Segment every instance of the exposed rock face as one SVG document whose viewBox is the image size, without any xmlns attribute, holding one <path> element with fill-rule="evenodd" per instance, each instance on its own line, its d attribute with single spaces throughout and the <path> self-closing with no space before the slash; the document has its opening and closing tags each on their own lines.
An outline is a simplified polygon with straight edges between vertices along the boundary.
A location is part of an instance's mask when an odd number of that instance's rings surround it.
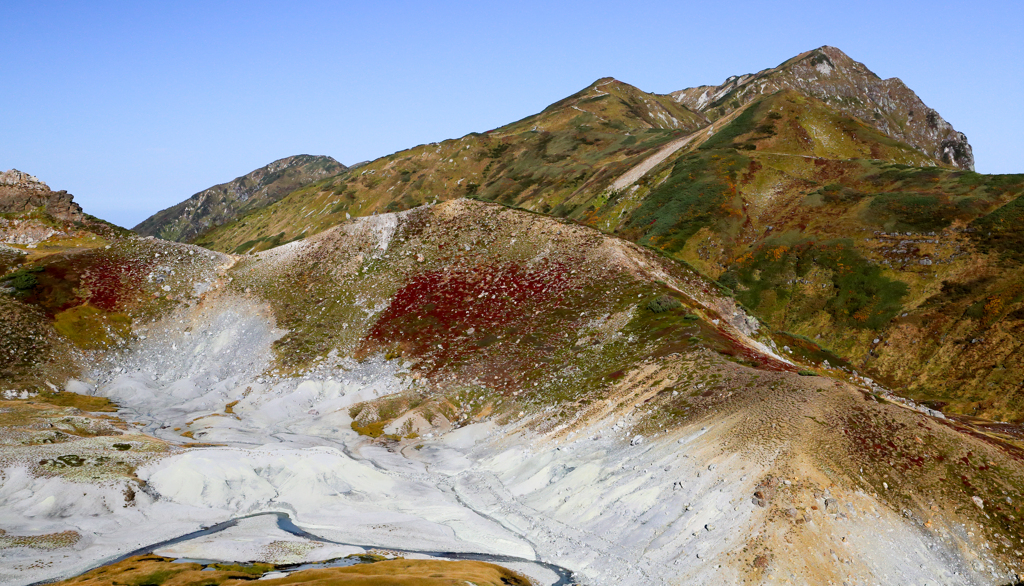
<svg viewBox="0 0 1024 586">
<path fill-rule="evenodd" d="M 36 177 L 20 171 L 16 169 L 0 172 L 0 186 L 11 186 L 40 191 L 48 191 L 49 189 L 47 185 Z"/>
<path fill-rule="evenodd" d="M 80 206 L 73 201 L 73 196 L 65 191 L 51 191 L 47 185 L 31 175 L 13 169 L 0 174 L 0 213 L 26 213 L 38 208 L 44 208 L 52 217 L 66 221 L 84 221 L 84 214 Z"/>
<path fill-rule="evenodd" d="M 823 101 L 838 111 L 857 117 L 895 139 L 914 146 L 939 162 L 960 168 L 974 170 L 974 160 L 971 147 L 965 135 L 957 131 L 934 110 L 926 106 L 919 97 L 898 78 L 881 79 L 862 64 L 853 60 L 837 48 L 825 46 L 797 56 L 776 67 L 756 73 L 730 77 L 722 85 L 693 87 L 672 93 L 673 97 L 690 108 L 703 113 L 712 121 L 722 117 L 761 96 L 787 89 L 795 90 Z"/>
<path fill-rule="evenodd" d="M 227 183 L 217 185 L 195 194 L 185 201 L 155 214 L 132 229 L 137 233 L 180 242 L 189 242 L 209 229 L 234 220 L 250 212 L 278 201 L 290 192 L 323 178 L 343 172 L 348 168 L 327 156 L 298 155 L 281 159 Z"/>
</svg>

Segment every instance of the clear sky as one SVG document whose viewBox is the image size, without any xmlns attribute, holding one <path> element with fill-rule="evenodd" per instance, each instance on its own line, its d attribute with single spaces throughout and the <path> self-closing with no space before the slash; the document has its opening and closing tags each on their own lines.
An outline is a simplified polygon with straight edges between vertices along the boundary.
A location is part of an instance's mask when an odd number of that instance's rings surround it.
<svg viewBox="0 0 1024 586">
<path fill-rule="evenodd" d="M 37 175 L 54 189 L 67 189 L 88 212 L 128 227 L 208 186 L 230 180 L 281 157 L 302 153 L 330 155 L 346 165 L 417 145 L 485 130 L 525 117 L 607 75 L 652 92 L 664 93 L 774 66 L 801 52 L 826 44 L 836 46 L 883 77 L 899 77 L 971 141 L 980 173 L 1024 172 L 1024 34 L 1024 8 L 1016 1 L 929 2 L 823 0 L 784 2 L 587 1 L 445 2 L 250 2 L 184 1 L 66 2 L 3 0 L 0 11 L 0 170 L 15 168 Z"/>
</svg>

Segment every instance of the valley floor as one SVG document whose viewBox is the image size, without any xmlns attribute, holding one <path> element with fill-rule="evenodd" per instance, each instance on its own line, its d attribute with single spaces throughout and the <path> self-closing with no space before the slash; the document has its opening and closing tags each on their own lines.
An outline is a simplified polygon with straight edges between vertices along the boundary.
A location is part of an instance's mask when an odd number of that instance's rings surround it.
<svg viewBox="0 0 1024 586">
<path fill-rule="evenodd" d="M 55 534 L 72 530 L 78 537 L 72 547 L 3 547 L 0 551 L 4 584 L 23 584 L 75 575 L 92 567 L 215 524 L 238 520 L 221 531 L 154 547 L 157 555 L 211 560 L 292 563 L 329 559 L 373 549 L 505 556 L 505 565 L 543 584 L 565 583 L 560 568 L 573 572 L 572 579 L 585 584 L 720 584 L 746 581 L 808 583 L 997 584 L 1009 581 L 1006 571 L 972 550 L 969 527 L 948 526 L 946 534 L 921 530 L 871 494 L 837 484 L 815 462 L 792 456 L 798 447 L 781 436 L 761 438 L 758 449 L 737 449 L 735 439 L 747 432 L 746 418 L 724 411 L 695 424 L 646 436 L 633 435 L 631 423 L 642 403 L 624 394 L 604 415 L 578 424 L 544 428 L 543 416 L 502 426 L 489 420 L 455 429 L 440 427 L 422 437 L 385 443 L 352 432 L 348 406 L 403 390 L 411 384 L 399 360 L 338 361 L 309 376 L 269 378 L 260 375 L 275 335 L 273 326 L 236 301 L 190 316 L 209 336 L 154 335 L 139 344 L 114 367 L 94 372 L 93 384 L 71 383 L 73 390 L 115 398 L 131 428 L 168 443 L 159 449 L 131 440 L 135 479 L 98 481 L 62 474 L 38 475 L 16 457 L 6 458 L 0 495 L 0 522 L 9 536 Z M 268 513 L 285 514 L 301 532 L 285 532 Z M 828 400 L 843 402 L 857 393 L 854 389 L 827 390 Z M 178 448 L 183 430 L 206 447 Z M 809 383 L 800 398 L 822 397 L 822 390 Z M 163 376 L 149 374 L 144 367 L 159 363 Z M 801 424 L 773 418 L 771 428 Z M 130 500 L 126 486 L 137 486 Z"/>
</svg>

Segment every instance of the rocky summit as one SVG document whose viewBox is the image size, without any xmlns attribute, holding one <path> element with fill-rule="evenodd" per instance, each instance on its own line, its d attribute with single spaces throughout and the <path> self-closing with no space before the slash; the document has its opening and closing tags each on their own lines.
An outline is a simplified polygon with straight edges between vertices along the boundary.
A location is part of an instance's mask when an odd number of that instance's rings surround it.
<svg viewBox="0 0 1024 586">
<path fill-rule="evenodd" d="M 66 191 L 51 191 L 47 185 L 31 175 L 12 169 L 0 174 L 0 214 L 17 214 L 26 213 L 39 209 L 59 220 L 74 222 L 84 220 L 83 210 Z"/>
<path fill-rule="evenodd" d="M 965 135 L 957 131 L 934 110 L 926 106 L 917 95 L 898 78 L 882 79 L 835 47 L 825 46 L 797 56 L 776 67 L 751 74 L 730 77 L 723 84 L 716 86 L 700 86 L 673 92 L 672 97 L 693 110 L 703 113 L 711 120 L 716 120 L 764 95 L 787 89 L 821 100 L 837 111 L 856 117 L 881 131 L 887 136 L 913 146 L 937 160 L 965 170 L 974 170 L 973 153 Z"/>
<path fill-rule="evenodd" d="M 801 584 L 1018 584 L 1024 571 L 1024 256 L 1024 175 L 975 174 L 969 143 L 898 80 L 882 80 L 835 48 L 823 47 L 761 72 L 661 96 L 606 77 L 518 122 L 346 167 L 328 157 L 292 156 L 202 192 L 126 231 L 83 214 L 69 216 L 71 197 L 17 171 L 0 174 L 0 270 L 0 584 L 170 585 L 259 583 L 552 585 Z"/>
</svg>

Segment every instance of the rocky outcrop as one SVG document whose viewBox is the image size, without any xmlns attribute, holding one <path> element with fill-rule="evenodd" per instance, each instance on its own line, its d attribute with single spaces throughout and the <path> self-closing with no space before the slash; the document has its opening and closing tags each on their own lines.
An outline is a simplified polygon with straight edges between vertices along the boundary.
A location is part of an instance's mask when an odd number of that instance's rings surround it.
<svg viewBox="0 0 1024 586">
<path fill-rule="evenodd" d="M 22 172 L 16 169 L 0 172 L 0 186 L 21 187 L 19 188 L 41 191 L 49 191 L 49 187 L 35 176 Z"/>
<path fill-rule="evenodd" d="M 81 207 L 73 201 L 73 196 L 65 191 L 53 191 L 43 182 L 32 175 L 13 169 L 0 173 L 0 213 L 13 214 L 27 213 L 41 208 L 52 217 L 65 221 L 79 222 L 84 220 L 84 214 Z"/>
<path fill-rule="evenodd" d="M 855 61 L 835 47 L 825 46 L 797 56 L 776 67 L 756 73 L 730 77 L 722 85 L 687 88 L 670 94 L 691 109 L 701 112 L 714 121 L 758 98 L 782 90 L 795 90 L 824 102 L 838 111 L 858 118 L 895 139 L 915 147 L 940 163 L 959 168 L 973 170 L 974 160 L 971 147 L 963 133 L 957 131 L 934 110 L 925 105 L 921 99 L 898 78 L 881 79 L 861 63 Z"/>
<path fill-rule="evenodd" d="M 345 171 L 347 167 L 328 156 L 298 155 L 281 159 L 227 183 L 217 185 L 195 194 L 183 202 L 155 214 L 132 229 L 143 236 L 154 236 L 173 241 L 189 242 L 210 229 L 224 224 L 277 201 L 293 191 L 316 181 Z"/>
</svg>

